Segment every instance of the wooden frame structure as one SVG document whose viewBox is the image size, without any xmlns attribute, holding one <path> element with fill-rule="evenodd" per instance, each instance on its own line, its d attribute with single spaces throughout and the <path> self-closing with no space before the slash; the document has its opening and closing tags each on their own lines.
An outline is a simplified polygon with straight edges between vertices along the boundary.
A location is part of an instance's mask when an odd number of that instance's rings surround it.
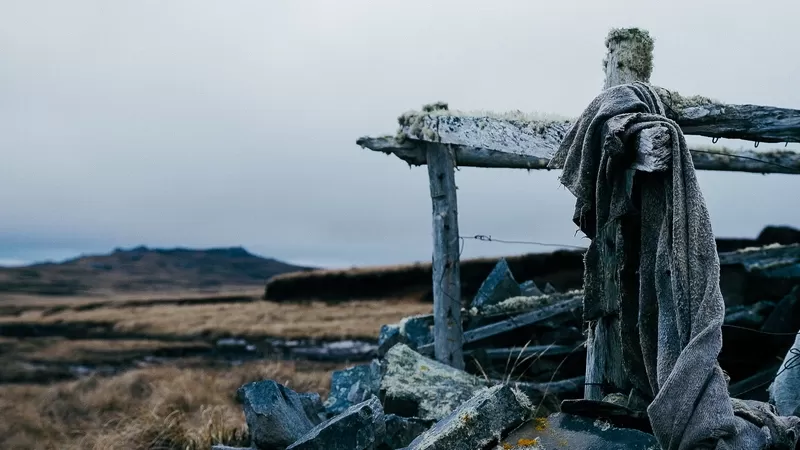
<svg viewBox="0 0 800 450">
<path fill-rule="evenodd" d="M 520 113 L 500 114 L 485 113 L 473 114 L 450 111 L 445 104 L 426 105 L 421 111 L 407 113 L 399 117 L 400 128 L 396 136 L 364 137 L 357 140 L 358 145 L 376 151 L 394 155 L 412 165 L 428 164 L 433 215 L 434 354 L 437 360 L 460 369 L 464 368 L 460 286 L 458 216 L 454 170 L 458 166 L 523 169 L 547 169 L 548 162 L 571 125 L 571 120 L 536 117 Z M 684 134 L 748 140 L 756 142 L 800 142 L 800 110 L 753 105 L 730 105 L 699 96 L 687 97 L 656 87 L 670 117 L 679 124 Z M 649 82 L 652 66 L 653 41 L 646 30 L 630 28 L 612 30 L 606 39 L 605 88 L 635 81 Z M 690 147 L 695 168 L 699 170 L 800 174 L 800 153 L 785 150 L 749 151 L 733 150 L 722 147 Z M 612 331 L 619 321 L 616 311 L 605 310 L 602 317 L 592 319 L 588 325 L 585 399 L 602 399 L 601 384 L 620 386 L 621 361 L 616 361 Z M 646 171 L 664 170 L 663 163 L 642 157 L 633 164 L 632 169 Z M 619 292 L 614 280 L 608 280 L 606 292 Z M 603 264 L 615 265 L 614 257 L 603 258 Z M 609 233 L 616 233 L 616 227 L 607 227 Z"/>
</svg>

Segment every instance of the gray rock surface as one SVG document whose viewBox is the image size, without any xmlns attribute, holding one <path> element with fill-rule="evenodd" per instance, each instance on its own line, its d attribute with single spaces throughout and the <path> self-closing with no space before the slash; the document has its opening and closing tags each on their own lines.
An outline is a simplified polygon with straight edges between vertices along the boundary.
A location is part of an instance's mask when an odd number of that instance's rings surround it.
<svg viewBox="0 0 800 450">
<path fill-rule="evenodd" d="M 499 303 L 509 298 L 521 296 L 520 286 L 515 280 L 505 259 L 501 258 L 487 278 L 483 282 L 471 304 L 472 307 L 480 308 L 485 306 Z"/>
<path fill-rule="evenodd" d="M 546 418 L 538 418 L 524 424 L 513 431 L 505 438 L 504 443 L 515 449 L 539 449 L 544 450 L 559 449 L 582 450 L 658 450 L 660 446 L 654 436 L 637 430 L 617 428 L 606 422 L 562 413 L 555 413 Z"/>
<path fill-rule="evenodd" d="M 434 324 L 434 319 L 432 314 L 427 314 L 408 317 L 401 320 L 400 325 L 400 333 L 406 343 L 414 348 L 417 348 L 423 345 L 429 344 L 433 342 L 433 333 L 432 328 Z"/>
<path fill-rule="evenodd" d="M 359 365 L 342 370 L 333 372 L 331 379 L 331 388 L 329 396 L 324 405 L 329 415 L 336 415 L 341 413 L 349 407 L 363 402 L 379 394 L 381 373 L 377 361 L 370 364 Z"/>
<path fill-rule="evenodd" d="M 510 430 L 524 422 L 531 412 L 531 403 L 524 394 L 504 384 L 481 390 L 473 397 L 416 439 L 405 449 L 410 450 L 469 450 L 482 449 L 493 442 L 497 442 Z"/>
<path fill-rule="evenodd" d="M 460 405 L 470 399 L 477 391 L 486 386 L 484 380 L 421 355 L 404 344 L 397 344 L 386 355 L 386 372 L 381 382 L 381 391 L 385 397 L 384 407 L 387 413 L 392 413 L 406 417 L 416 417 L 426 420 L 439 420 L 448 415 Z"/>
<path fill-rule="evenodd" d="M 287 450 L 358 450 L 373 449 L 384 440 L 386 430 L 384 414 L 379 398 L 373 397 L 366 401 L 348 408 L 341 414 L 318 425 L 287 448 Z"/>
<path fill-rule="evenodd" d="M 524 282 L 520 285 L 521 296 L 530 297 L 536 297 L 540 296 L 544 294 L 532 280 Z"/>
<path fill-rule="evenodd" d="M 324 409 L 318 394 L 299 394 L 288 388 L 272 380 L 247 383 L 238 389 L 237 394 L 243 403 L 243 408 L 252 443 L 260 449 L 284 449 L 321 422 Z"/>
<path fill-rule="evenodd" d="M 408 446 L 412 441 L 431 427 L 436 422 L 414 418 L 407 418 L 391 414 L 385 415 L 386 434 L 383 442 L 379 448 L 381 450 L 393 450 L 402 448 Z"/>
<path fill-rule="evenodd" d="M 377 353 L 378 357 L 383 357 L 389 349 L 395 345 L 404 341 L 405 340 L 400 333 L 400 324 L 386 324 L 382 325 L 379 333 Z"/>
</svg>

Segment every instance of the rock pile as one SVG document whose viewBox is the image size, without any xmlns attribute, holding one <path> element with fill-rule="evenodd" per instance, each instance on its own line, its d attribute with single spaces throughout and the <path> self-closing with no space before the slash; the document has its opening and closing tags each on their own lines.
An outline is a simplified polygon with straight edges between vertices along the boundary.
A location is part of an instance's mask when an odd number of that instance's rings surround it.
<svg viewBox="0 0 800 450">
<path fill-rule="evenodd" d="M 466 371 L 460 371 L 433 360 L 432 315 L 409 317 L 396 324 L 384 325 L 380 331 L 378 357 L 370 362 L 333 373 L 330 396 L 323 402 L 317 395 L 297 393 L 271 380 L 250 383 L 238 389 L 254 448 L 262 450 L 317 449 L 349 450 L 374 449 L 595 449 L 635 449 L 658 448 L 641 405 L 629 405 L 624 395 L 610 393 L 602 402 L 578 400 L 583 396 L 585 361 L 581 291 L 557 292 L 549 285 L 540 287 L 531 281 L 517 282 L 503 259 L 489 275 L 467 309 L 463 310 Z M 731 379 L 729 390 L 734 398 L 767 401 L 768 388 L 800 325 L 800 244 L 761 247 L 720 254 L 722 286 L 727 308 L 720 363 Z"/>
</svg>

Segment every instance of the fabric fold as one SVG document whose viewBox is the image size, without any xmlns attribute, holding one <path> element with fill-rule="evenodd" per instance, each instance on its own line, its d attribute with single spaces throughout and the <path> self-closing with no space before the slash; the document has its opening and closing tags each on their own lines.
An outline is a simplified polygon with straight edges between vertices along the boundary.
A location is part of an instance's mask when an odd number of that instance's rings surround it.
<svg viewBox="0 0 800 450">
<path fill-rule="evenodd" d="M 638 298 L 624 298 L 625 305 L 619 305 L 623 327 L 636 326 L 636 330 L 625 329 L 622 333 L 624 365 L 633 387 L 649 398 L 648 414 L 656 437 L 664 449 L 686 450 L 700 448 L 731 449 L 765 449 L 790 440 L 797 432 L 799 418 L 760 414 L 770 425 L 756 424 L 734 411 L 724 375 L 717 361 L 722 345 L 721 329 L 725 308 L 719 285 L 719 261 L 709 215 L 696 176 L 692 160 L 682 132 L 677 124 L 666 117 L 659 96 L 649 84 L 637 82 L 607 89 L 594 99 L 568 132 L 550 163 L 551 167 L 564 169 L 560 181 L 577 198 L 573 220 L 592 241 L 586 257 L 585 303 L 601 301 L 606 277 L 613 276 Z M 602 273 L 602 264 L 598 264 L 598 230 L 622 224 L 618 237 L 627 253 L 622 259 L 638 258 L 638 270 L 622 270 L 613 274 Z M 657 171 L 636 173 L 633 191 L 628 181 L 629 171 L 644 155 L 659 162 Z"/>
</svg>

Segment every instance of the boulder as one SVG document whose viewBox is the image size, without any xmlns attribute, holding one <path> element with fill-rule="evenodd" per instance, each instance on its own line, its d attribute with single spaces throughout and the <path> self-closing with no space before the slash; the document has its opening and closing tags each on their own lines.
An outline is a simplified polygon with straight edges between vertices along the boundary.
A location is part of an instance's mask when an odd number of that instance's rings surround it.
<svg viewBox="0 0 800 450">
<path fill-rule="evenodd" d="M 515 280 L 505 259 L 501 258 L 487 278 L 483 282 L 478 291 L 471 304 L 472 307 L 480 308 L 485 306 L 499 303 L 511 297 L 517 297 L 521 295 L 520 285 Z"/>
<path fill-rule="evenodd" d="M 404 340 L 400 332 L 400 324 L 386 324 L 381 326 L 379 333 L 377 355 L 382 358 L 390 348 L 399 343 L 403 342 Z"/>
<path fill-rule="evenodd" d="M 399 343 L 405 344 L 414 349 L 433 343 L 433 329 L 434 319 L 432 314 L 412 316 L 404 318 L 397 324 L 382 325 L 379 335 L 377 353 L 378 357 L 384 357 L 390 348 Z"/>
<path fill-rule="evenodd" d="M 383 443 L 379 446 L 379 450 L 390 450 L 399 449 L 407 446 L 415 439 L 431 427 L 434 423 L 434 421 L 403 417 L 392 414 L 385 415 L 386 434 Z"/>
<path fill-rule="evenodd" d="M 401 320 L 400 325 L 400 333 L 408 344 L 414 348 L 417 348 L 433 342 L 433 332 L 434 318 L 432 314 L 427 314 L 408 317 Z"/>
<path fill-rule="evenodd" d="M 521 295 L 527 297 L 536 297 L 540 296 L 544 294 L 532 280 L 530 280 L 520 284 Z"/>
<path fill-rule="evenodd" d="M 272 380 L 247 383 L 238 389 L 237 394 L 242 403 L 246 421 L 252 442 L 255 446 L 261 449 L 284 449 L 317 425 L 323 421 L 324 408 L 318 394 L 299 394 L 288 388 Z"/>
<path fill-rule="evenodd" d="M 378 398 L 373 396 L 368 400 L 348 408 L 341 414 L 322 423 L 313 428 L 286 449 L 287 450 L 359 450 L 374 449 L 383 441 L 386 431 L 384 413 Z"/>
<path fill-rule="evenodd" d="M 483 449 L 526 420 L 531 412 L 531 402 L 523 393 L 505 385 L 498 385 L 482 390 L 409 444 L 406 450 L 466 450 Z"/>
<path fill-rule="evenodd" d="M 342 370 L 333 372 L 331 379 L 331 387 L 329 396 L 324 405 L 329 415 L 336 415 L 341 413 L 351 406 L 361 403 L 379 394 L 381 373 L 377 360 L 372 363 L 356 366 Z"/>
<path fill-rule="evenodd" d="M 384 400 L 384 406 L 387 413 L 392 413 L 405 417 L 416 417 L 426 420 L 439 420 L 448 415 L 460 405 L 468 400 L 479 390 L 487 386 L 484 380 L 421 355 L 404 344 L 397 344 L 386 355 L 386 372 L 381 381 L 380 389 Z"/>
<path fill-rule="evenodd" d="M 559 449 L 582 450 L 647 450 L 660 448 L 655 436 L 637 430 L 615 427 L 606 421 L 562 413 L 555 413 L 545 418 L 537 418 L 525 423 L 510 433 L 502 443 L 503 447 L 509 449 Z"/>
</svg>

